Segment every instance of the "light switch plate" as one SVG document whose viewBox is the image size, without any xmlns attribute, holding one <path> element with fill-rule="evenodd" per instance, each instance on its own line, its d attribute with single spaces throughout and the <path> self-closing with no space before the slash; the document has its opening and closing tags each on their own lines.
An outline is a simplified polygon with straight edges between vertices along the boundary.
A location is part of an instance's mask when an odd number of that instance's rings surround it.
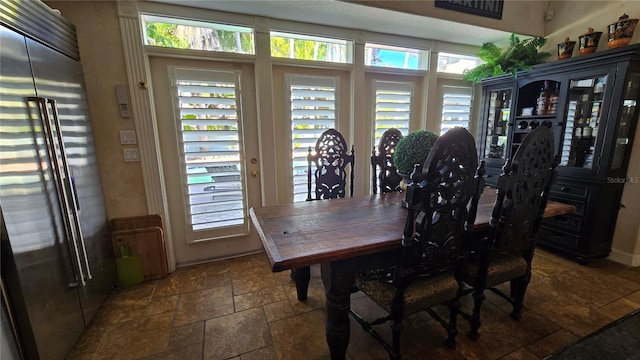
<svg viewBox="0 0 640 360">
<path fill-rule="evenodd" d="M 136 133 L 134 130 L 121 130 L 120 133 L 120 143 L 123 145 L 128 145 L 137 144 Z"/>
<path fill-rule="evenodd" d="M 127 162 L 138 162 L 140 161 L 139 150 L 138 148 L 124 148 L 123 151 L 124 157 L 124 161 Z"/>
</svg>

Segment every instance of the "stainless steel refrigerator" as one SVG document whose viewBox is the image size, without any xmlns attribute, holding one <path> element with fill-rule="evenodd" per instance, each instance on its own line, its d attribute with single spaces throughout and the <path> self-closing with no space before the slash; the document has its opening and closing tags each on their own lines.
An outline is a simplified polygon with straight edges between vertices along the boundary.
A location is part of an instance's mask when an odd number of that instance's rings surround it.
<svg viewBox="0 0 640 360">
<path fill-rule="evenodd" d="M 87 104 L 73 25 L 38 1 L 1 0 L 0 97 L 0 217 L 2 222 L 1 253 L 3 305 L 24 359 L 64 359 L 114 285 L 117 275 L 113 251 L 107 233 L 107 220 Z"/>
</svg>

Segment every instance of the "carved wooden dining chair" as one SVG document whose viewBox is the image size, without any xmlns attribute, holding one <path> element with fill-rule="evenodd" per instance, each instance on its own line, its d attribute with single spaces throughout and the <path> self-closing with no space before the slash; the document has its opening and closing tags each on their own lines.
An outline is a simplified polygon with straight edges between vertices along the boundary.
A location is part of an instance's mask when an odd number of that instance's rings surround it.
<svg viewBox="0 0 640 360">
<path fill-rule="evenodd" d="M 349 196 L 353 196 L 354 178 L 354 165 L 355 157 L 353 144 L 349 155 L 347 143 L 341 133 L 334 129 L 329 129 L 322 133 L 316 143 L 315 148 L 309 147 L 307 156 L 308 164 L 307 174 L 308 178 L 307 184 L 308 190 L 307 201 L 340 198 L 345 198 L 347 185 L 347 174 L 349 174 Z M 291 270 L 291 276 L 296 284 L 298 300 L 303 301 L 307 299 L 308 286 L 310 278 L 310 266 Z"/>
<path fill-rule="evenodd" d="M 395 128 L 390 128 L 385 131 L 382 136 L 378 145 L 377 153 L 375 147 L 372 151 L 371 161 L 372 173 L 372 192 L 377 195 L 379 185 L 381 194 L 400 190 L 400 184 L 402 177 L 398 174 L 393 161 L 393 156 L 397 143 L 403 136 L 401 132 Z"/>
<path fill-rule="evenodd" d="M 400 359 L 400 339 L 403 318 L 421 311 L 426 311 L 445 327 L 447 334 L 446 344 L 451 347 L 455 346 L 457 331 L 457 314 L 462 288 L 455 276 L 460 269 L 463 259 L 461 250 L 464 239 L 469 236 L 475 217 L 478 201 L 484 185 L 482 178 L 484 163 L 479 166 L 474 138 L 464 128 L 454 128 L 439 138 L 430 152 L 422 169 L 417 164 L 406 191 L 407 215 L 400 251 L 374 255 L 363 259 L 364 264 L 374 258 L 382 260 L 373 270 L 360 273 L 356 278 L 356 287 L 387 311 L 388 315 L 370 322 L 365 320 L 352 309 L 351 314 L 362 327 L 384 346 L 392 359 Z M 373 327 L 390 321 L 392 332 L 391 343 L 384 340 Z M 447 321 L 431 309 L 437 305 L 445 305 L 450 309 Z"/>
<path fill-rule="evenodd" d="M 354 175 L 354 162 L 355 158 L 353 144 L 349 155 L 348 151 L 348 147 L 341 133 L 334 129 L 329 129 L 322 133 L 320 137 L 317 141 L 314 149 L 309 147 L 307 156 L 308 164 L 308 192 L 307 201 L 325 199 L 342 198 L 346 196 L 347 182 L 347 174 L 349 174 L 349 195 L 353 197 Z M 311 190 L 315 183 L 315 191 Z M 346 171 L 350 165 L 350 172 Z M 311 171 L 314 166 L 315 170 Z"/>
<path fill-rule="evenodd" d="M 512 305 L 511 318 L 520 319 L 525 293 L 531 277 L 531 267 L 536 243 L 535 237 L 541 223 L 550 188 L 556 174 L 557 159 L 554 155 L 554 142 L 553 135 L 549 128 L 542 126 L 528 134 L 512 159 L 506 162 L 497 184 L 497 197 L 492 213 L 489 235 L 478 241 L 474 241 L 469 248 L 470 258 L 461 274 L 461 279 L 473 288 L 474 305 L 472 314 L 462 313 L 463 317 L 471 322 L 469 336 L 474 339 L 478 338 L 478 331 L 481 325 L 480 316 L 481 307 L 485 299 L 484 290 L 488 289 L 497 294 Z M 510 281 L 510 295 L 505 294 L 494 286 Z"/>
</svg>

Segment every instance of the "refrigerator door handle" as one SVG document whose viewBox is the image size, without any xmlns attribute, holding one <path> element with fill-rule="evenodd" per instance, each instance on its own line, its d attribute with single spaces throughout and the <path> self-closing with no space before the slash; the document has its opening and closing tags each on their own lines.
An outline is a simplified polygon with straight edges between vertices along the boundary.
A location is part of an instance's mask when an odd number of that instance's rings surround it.
<svg viewBox="0 0 640 360">
<path fill-rule="evenodd" d="M 62 166 L 62 170 L 66 180 L 65 183 L 69 194 L 67 198 L 72 215 L 74 219 L 73 223 L 77 237 L 76 240 L 79 245 L 83 257 L 87 280 L 91 280 L 92 276 L 80 221 L 78 201 L 74 182 L 70 172 L 59 118 L 57 103 L 55 99 L 47 99 L 47 103 L 50 105 L 52 112 L 54 125 L 61 154 Z M 82 284 L 85 285 L 83 278 Z"/>
<path fill-rule="evenodd" d="M 26 102 L 36 102 L 38 105 L 38 110 L 42 124 L 43 131 L 45 135 L 45 147 L 50 159 L 51 168 L 56 186 L 60 195 L 61 212 L 65 227 L 65 232 L 72 248 L 75 259 L 75 268 L 79 275 L 78 277 L 82 286 L 86 285 L 84 273 L 81 263 L 78 247 L 71 222 L 69 211 L 69 206 L 67 196 L 67 192 L 65 188 L 63 175 L 60 169 L 60 162 L 55 147 L 54 135 L 53 134 L 47 107 L 47 99 L 40 97 L 27 97 Z"/>
</svg>

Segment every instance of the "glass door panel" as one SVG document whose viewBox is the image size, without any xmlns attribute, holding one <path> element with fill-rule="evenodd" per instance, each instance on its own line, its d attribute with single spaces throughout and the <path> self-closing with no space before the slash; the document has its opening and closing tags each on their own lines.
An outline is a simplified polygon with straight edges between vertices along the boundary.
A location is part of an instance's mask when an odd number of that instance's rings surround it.
<svg viewBox="0 0 640 360">
<path fill-rule="evenodd" d="M 489 102 L 487 106 L 487 120 L 485 148 L 485 158 L 490 159 L 495 159 L 506 160 L 506 147 L 509 121 L 511 112 L 512 94 L 512 89 L 499 89 L 490 91 L 487 98 Z"/>
<path fill-rule="evenodd" d="M 565 130 L 562 139 L 562 150 L 560 164 L 564 166 L 592 169 L 594 165 L 594 154 L 600 127 L 602 106 L 608 79 L 608 74 L 576 79 L 572 79 L 569 84 L 567 101 Z"/>
<path fill-rule="evenodd" d="M 620 169 L 623 165 L 625 152 L 631 140 L 629 137 L 634 135 L 629 132 L 635 119 L 637 119 L 637 99 L 639 98 L 640 80 L 640 73 L 631 73 L 625 87 L 622 99 L 622 104 L 619 115 L 620 117 L 616 131 L 615 145 L 613 149 L 613 156 L 610 168 L 612 169 Z"/>
</svg>

